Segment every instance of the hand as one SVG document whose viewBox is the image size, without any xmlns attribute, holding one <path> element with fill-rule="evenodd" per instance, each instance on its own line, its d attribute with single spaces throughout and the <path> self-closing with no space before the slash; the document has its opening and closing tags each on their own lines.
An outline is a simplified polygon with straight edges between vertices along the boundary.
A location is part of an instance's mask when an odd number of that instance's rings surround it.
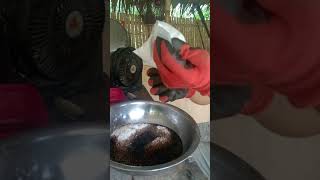
<svg viewBox="0 0 320 180">
<path fill-rule="evenodd" d="M 162 82 L 157 69 L 155 68 L 151 68 L 147 71 L 147 75 L 151 78 L 149 78 L 148 83 L 152 87 L 150 91 L 151 94 L 155 95 L 159 95 L 159 97 L 160 101 L 165 103 L 169 101 L 173 101 L 184 98 L 188 98 L 192 96 L 195 92 L 194 90 L 190 89 L 183 88 L 181 89 L 175 89 L 167 88 Z"/>
<path fill-rule="evenodd" d="M 242 85 L 244 86 L 223 85 L 213 85 L 212 95 L 213 94 L 212 100 L 213 106 L 212 104 L 213 109 L 212 114 L 213 120 L 215 120 L 232 116 L 237 114 L 242 113 L 246 104 L 250 101 L 251 95 L 251 88 L 248 86 Z"/>
<path fill-rule="evenodd" d="M 199 92 L 204 96 L 210 96 L 210 57 L 208 52 L 204 50 L 200 49 L 196 49 L 192 48 L 187 44 L 178 39 L 172 39 L 172 45 L 167 41 L 163 39 L 158 37 L 154 45 L 153 52 L 154 60 L 157 66 L 161 79 L 163 83 L 167 88 L 176 89 L 192 89 Z"/>
<path fill-rule="evenodd" d="M 262 112 L 269 106 L 272 101 L 274 96 L 274 92 L 270 88 L 260 85 L 248 85 L 243 84 L 243 85 L 212 85 L 213 91 L 212 89 L 213 99 L 213 106 L 212 104 L 213 110 L 212 112 L 213 116 L 213 120 L 214 120 L 231 116 L 238 114 L 248 115 L 252 116 Z"/>
</svg>

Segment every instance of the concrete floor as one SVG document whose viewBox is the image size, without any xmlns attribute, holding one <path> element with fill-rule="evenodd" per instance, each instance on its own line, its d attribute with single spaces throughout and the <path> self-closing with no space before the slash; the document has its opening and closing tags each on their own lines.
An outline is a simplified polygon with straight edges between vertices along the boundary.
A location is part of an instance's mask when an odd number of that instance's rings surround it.
<svg viewBox="0 0 320 180">
<path fill-rule="evenodd" d="M 303 139 L 293 139 L 281 137 L 270 132 L 261 126 L 252 119 L 244 116 L 235 117 L 219 121 L 214 123 L 212 134 L 215 142 L 231 151 L 246 161 L 253 166 L 266 177 L 267 180 L 320 180 L 320 136 Z"/>
</svg>

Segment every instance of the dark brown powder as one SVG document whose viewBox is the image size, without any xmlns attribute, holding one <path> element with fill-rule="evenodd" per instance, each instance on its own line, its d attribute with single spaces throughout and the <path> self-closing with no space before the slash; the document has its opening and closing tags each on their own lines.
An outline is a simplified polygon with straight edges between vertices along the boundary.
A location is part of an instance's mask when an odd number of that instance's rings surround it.
<svg viewBox="0 0 320 180">
<path fill-rule="evenodd" d="M 129 165 L 138 166 L 148 166 L 166 163 L 175 159 L 181 155 L 183 151 L 183 147 L 182 142 L 179 136 L 172 130 L 166 127 L 154 124 L 140 123 L 142 124 L 132 124 L 120 127 L 113 132 L 111 136 L 111 159 L 117 162 Z"/>
</svg>

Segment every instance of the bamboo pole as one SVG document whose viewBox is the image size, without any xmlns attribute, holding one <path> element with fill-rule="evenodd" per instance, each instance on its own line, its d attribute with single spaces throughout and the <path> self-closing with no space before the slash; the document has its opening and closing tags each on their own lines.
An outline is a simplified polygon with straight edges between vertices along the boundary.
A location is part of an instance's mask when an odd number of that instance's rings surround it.
<svg viewBox="0 0 320 180">
<path fill-rule="evenodd" d="M 169 23 L 170 23 L 170 17 L 171 15 L 170 14 L 172 1 L 170 0 L 165 0 L 165 21 Z"/>
</svg>

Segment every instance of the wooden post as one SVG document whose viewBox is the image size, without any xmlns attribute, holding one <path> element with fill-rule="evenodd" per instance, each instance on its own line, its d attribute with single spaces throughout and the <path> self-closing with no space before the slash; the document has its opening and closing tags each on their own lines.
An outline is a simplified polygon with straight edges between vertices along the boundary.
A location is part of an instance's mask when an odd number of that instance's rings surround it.
<svg viewBox="0 0 320 180">
<path fill-rule="evenodd" d="M 171 15 L 170 17 L 170 12 L 171 8 L 172 0 L 165 0 L 165 21 L 169 23 L 170 23 Z"/>
</svg>

